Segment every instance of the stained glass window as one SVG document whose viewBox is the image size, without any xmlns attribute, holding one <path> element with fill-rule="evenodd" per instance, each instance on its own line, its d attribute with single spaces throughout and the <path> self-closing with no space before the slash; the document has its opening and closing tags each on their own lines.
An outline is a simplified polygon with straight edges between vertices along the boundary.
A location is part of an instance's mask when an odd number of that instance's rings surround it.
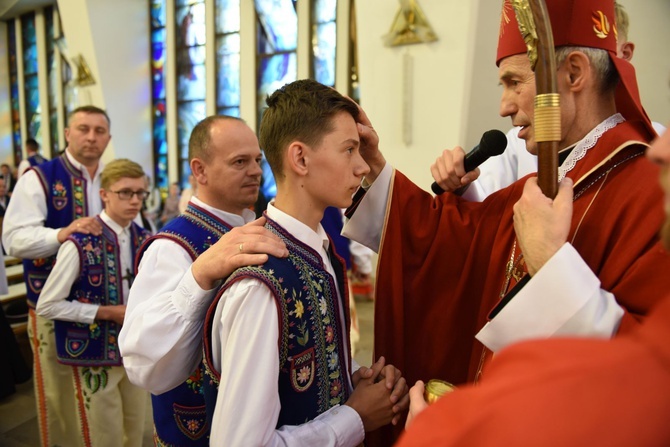
<svg viewBox="0 0 670 447">
<path fill-rule="evenodd" d="M 153 144 L 153 153 L 154 165 L 153 182 L 155 186 L 164 191 L 168 190 L 168 161 L 167 138 L 166 105 L 165 75 L 166 47 L 166 0 L 151 0 L 151 50 L 152 78 Z"/>
<path fill-rule="evenodd" d="M 177 99 L 178 129 L 179 181 L 182 188 L 188 187 L 188 178 L 191 172 L 188 161 L 188 142 L 192 129 L 198 122 L 206 117 L 205 97 L 206 93 L 205 64 L 205 44 L 206 40 L 205 7 L 204 0 L 176 0 L 175 14 L 177 30 Z"/>
<path fill-rule="evenodd" d="M 356 10 L 355 0 L 350 0 L 350 12 L 349 23 L 350 27 L 349 52 L 349 80 L 348 84 L 349 88 L 348 94 L 352 99 L 360 104 L 359 76 L 358 63 L 357 29 Z"/>
<path fill-rule="evenodd" d="M 19 98 L 18 75 L 16 45 L 17 40 L 16 35 L 15 22 L 11 20 L 7 22 L 8 28 L 9 58 L 10 90 L 12 129 L 12 137 L 14 161 L 18 166 L 18 162 L 21 158 L 22 146 L 20 124 L 20 109 Z"/>
<path fill-rule="evenodd" d="M 42 143 L 41 128 L 41 118 L 39 96 L 38 75 L 37 48 L 35 24 L 35 16 L 33 12 L 22 16 L 22 31 L 23 53 L 24 79 L 25 106 L 26 120 L 28 128 L 28 134 L 33 137 L 39 142 Z"/>
<path fill-rule="evenodd" d="M 334 87 L 335 82 L 336 40 L 336 18 L 337 0 L 312 0 L 312 69 L 314 79 L 322 84 Z"/>
<path fill-rule="evenodd" d="M 44 148 L 44 153 L 51 158 L 58 152 L 59 139 L 58 116 L 59 101 L 58 100 L 58 80 L 56 67 L 54 31 L 53 10 L 52 6 L 44 9 L 47 60 L 48 74 L 48 86 L 50 133 L 51 148 Z"/>
<path fill-rule="evenodd" d="M 266 97 L 280 87 L 297 79 L 297 60 L 296 56 L 297 44 L 297 17 L 295 0 L 255 0 L 258 22 L 257 31 L 258 77 L 257 88 L 258 110 L 259 123 L 264 109 Z"/>
<path fill-rule="evenodd" d="M 217 70 L 217 114 L 222 115 L 240 116 L 240 38 L 239 34 L 240 26 L 240 0 L 216 0 L 216 48 Z"/>
</svg>

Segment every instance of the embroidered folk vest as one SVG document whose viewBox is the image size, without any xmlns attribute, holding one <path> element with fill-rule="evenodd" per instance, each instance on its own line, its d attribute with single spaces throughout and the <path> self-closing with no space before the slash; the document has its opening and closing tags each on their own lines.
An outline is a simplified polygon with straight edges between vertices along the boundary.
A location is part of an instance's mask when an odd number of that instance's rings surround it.
<svg viewBox="0 0 670 447">
<path fill-rule="evenodd" d="M 60 228 L 68 226 L 75 219 L 87 216 L 89 212 L 86 191 L 87 182 L 80 171 L 69 161 L 66 154 L 52 160 L 32 168 L 36 173 L 45 193 L 47 209 L 47 216 L 44 226 L 50 228 Z M 34 308 L 46 280 L 52 269 L 56 258 L 55 254 L 46 258 L 28 259 L 23 259 L 24 273 L 24 279 L 26 284 L 28 305 Z"/>
<path fill-rule="evenodd" d="M 78 233 L 73 234 L 67 239 L 74 242 L 79 252 L 80 264 L 80 275 L 73 285 L 68 300 L 101 305 L 117 305 L 126 303 L 122 288 L 123 276 L 119 246 L 116 233 L 98 217 L 103 229 L 100 236 Z M 111 321 L 95 321 L 91 324 L 54 320 L 57 354 L 60 363 L 78 366 L 121 366 L 122 362 L 117 341 L 120 325 Z M 132 256 L 136 254 L 139 247 L 151 233 L 131 222 L 130 228 Z"/>
<path fill-rule="evenodd" d="M 276 223 L 269 219 L 266 227 L 279 236 L 287 245 L 289 256 L 283 259 L 272 257 L 262 266 L 245 267 L 237 270 L 226 282 L 210 307 L 205 322 L 204 358 L 205 376 L 204 383 L 208 417 L 211 422 L 217 397 L 220 373 L 212 364 L 211 335 L 216 307 L 223 293 L 235 282 L 245 278 L 254 278 L 263 282 L 271 292 L 277 303 L 279 323 L 279 337 L 278 341 L 280 370 L 278 379 L 281 408 L 276 428 L 286 425 L 299 425 L 314 418 L 334 406 L 345 403 L 351 392 L 351 365 L 345 362 L 347 352 L 350 348 L 345 335 L 349 329 L 348 287 L 346 283 L 346 272 L 343 260 L 332 252 L 331 260 L 338 277 L 338 285 L 343 294 L 342 302 L 346 318 L 344 328 L 340 322 L 339 303 L 335 280 L 327 271 L 319 254 L 292 236 Z"/>
<path fill-rule="evenodd" d="M 206 419 L 205 403 L 202 388 L 202 365 L 199 365 L 190 377 L 183 383 L 168 392 L 158 395 L 152 395 L 154 426 L 154 442 L 156 446 L 209 446 L 209 429 Z M 190 202 L 185 212 L 172 220 L 156 235 L 145 242 L 136 258 L 136 270 L 144 252 L 151 243 L 158 239 L 170 239 L 184 248 L 194 260 L 232 228 L 230 225 Z"/>
<path fill-rule="evenodd" d="M 42 156 L 43 155 L 37 154 L 26 158 L 29 163 L 31 167 L 33 167 L 43 163 L 47 161 L 47 159 Z"/>
</svg>

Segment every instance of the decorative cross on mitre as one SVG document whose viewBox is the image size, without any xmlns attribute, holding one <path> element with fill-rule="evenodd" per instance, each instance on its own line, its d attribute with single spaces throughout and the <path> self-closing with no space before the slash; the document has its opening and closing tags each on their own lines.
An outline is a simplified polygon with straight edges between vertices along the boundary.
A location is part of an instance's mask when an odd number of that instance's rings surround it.
<svg viewBox="0 0 670 447">
<path fill-rule="evenodd" d="M 383 37 L 384 41 L 387 46 L 395 46 L 411 44 L 432 42 L 438 39 L 436 35 L 416 0 L 399 0 L 401 5 L 399 10 L 395 17 L 390 32 Z"/>
</svg>

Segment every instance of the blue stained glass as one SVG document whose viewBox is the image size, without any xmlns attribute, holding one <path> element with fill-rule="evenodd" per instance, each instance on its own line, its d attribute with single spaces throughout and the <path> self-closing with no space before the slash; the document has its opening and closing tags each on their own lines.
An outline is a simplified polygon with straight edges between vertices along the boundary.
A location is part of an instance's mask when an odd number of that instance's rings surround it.
<svg viewBox="0 0 670 447">
<path fill-rule="evenodd" d="M 35 18 L 34 13 L 26 14 L 22 19 L 22 28 L 23 40 L 24 46 L 33 44 L 37 44 L 36 43 Z"/>
<path fill-rule="evenodd" d="M 180 101 L 204 99 L 206 94 L 205 69 L 205 64 L 189 67 L 181 67 L 179 76 L 178 77 L 178 97 Z"/>
<path fill-rule="evenodd" d="M 182 48 L 177 51 L 177 57 L 180 64 L 182 69 L 184 66 L 193 65 L 204 64 L 206 56 L 205 46 L 192 46 L 194 47 Z"/>
<path fill-rule="evenodd" d="M 190 164 L 188 159 L 184 159 L 186 160 L 182 160 L 181 165 L 182 166 L 181 171 L 182 173 L 180 185 L 182 190 L 188 188 L 190 185 L 188 181 L 189 176 L 191 175 L 191 171 Z"/>
<path fill-rule="evenodd" d="M 51 7 L 47 7 L 44 12 L 46 33 L 47 59 L 47 65 L 51 71 L 53 67 L 54 55 L 54 39 L 53 16 L 53 11 Z"/>
<path fill-rule="evenodd" d="M 167 188 L 168 184 L 167 169 L 167 145 L 166 136 L 167 132 L 165 115 L 166 111 L 165 101 L 159 100 L 154 103 L 153 108 L 154 117 L 153 122 L 153 140 L 155 165 L 154 180 L 155 185 L 159 188 Z"/>
<path fill-rule="evenodd" d="M 265 37 L 266 46 L 263 51 L 258 51 L 262 54 L 267 54 L 282 51 L 294 51 L 297 47 L 297 17 L 294 2 L 290 0 L 255 0 L 256 11 Z"/>
<path fill-rule="evenodd" d="M 152 48 L 152 58 L 154 62 L 159 61 L 164 62 L 165 58 L 165 51 L 166 33 L 164 28 L 152 30 L 151 42 Z"/>
<path fill-rule="evenodd" d="M 39 112 L 39 97 L 38 78 L 36 74 L 24 77 L 26 100 L 26 114 L 29 130 L 29 134 L 41 142 L 41 116 Z"/>
<path fill-rule="evenodd" d="M 178 138 L 180 147 L 186 147 L 186 152 L 182 152 L 182 158 L 188 158 L 188 143 L 192 129 L 199 122 L 206 117 L 206 110 L 205 101 L 194 101 L 180 104 L 178 107 Z"/>
<path fill-rule="evenodd" d="M 166 5 L 165 0 L 152 0 L 151 5 L 151 24 L 152 28 L 158 28 L 166 26 Z"/>
<path fill-rule="evenodd" d="M 334 86 L 335 82 L 335 66 L 336 44 L 336 22 L 330 22 L 325 24 L 317 25 L 313 43 L 314 63 L 314 72 L 315 80 L 325 85 Z"/>
<path fill-rule="evenodd" d="M 182 103 L 178 105 L 178 135 L 179 159 L 182 160 L 180 178 L 182 183 L 186 182 L 190 173 L 190 168 L 188 168 L 188 143 L 192 130 L 196 124 L 206 117 L 206 107 L 204 99 L 203 101 L 197 101 Z"/>
<path fill-rule="evenodd" d="M 231 34 L 217 39 L 217 58 L 218 62 L 217 81 L 217 106 L 238 106 L 240 102 L 240 56 L 239 52 L 240 46 L 239 34 Z"/>
<path fill-rule="evenodd" d="M 35 21 L 34 14 L 26 15 L 22 20 L 22 34 L 23 52 L 24 74 L 32 74 L 37 73 L 37 49 L 36 40 Z"/>
<path fill-rule="evenodd" d="M 22 145 L 21 141 L 20 124 L 19 92 L 17 70 L 16 37 L 15 21 L 10 21 L 7 23 L 8 33 L 8 41 L 10 84 L 10 98 L 11 110 L 12 136 L 14 160 L 19 160 L 21 156 Z"/>
<path fill-rule="evenodd" d="M 222 107 L 216 110 L 218 115 L 223 115 L 232 116 L 240 118 L 241 117 L 240 112 L 240 108 L 238 107 Z"/>
<path fill-rule="evenodd" d="M 31 46 L 27 48 L 24 47 L 24 74 L 29 75 L 37 73 L 37 46 Z"/>
<path fill-rule="evenodd" d="M 165 98 L 166 95 L 165 90 L 165 84 L 163 71 L 154 69 L 153 72 L 153 92 L 152 90 L 153 98 L 156 99 Z"/>
<path fill-rule="evenodd" d="M 206 94 L 205 69 L 204 63 L 206 56 L 204 45 L 206 40 L 205 31 L 204 3 L 201 2 L 177 9 L 177 20 L 179 31 L 178 35 L 179 49 L 177 53 L 178 85 L 178 101 L 184 101 L 204 99 Z"/>
<path fill-rule="evenodd" d="M 259 91 L 260 95 L 265 93 L 270 94 L 279 88 L 288 83 L 295 81 L 297 76 L 296 53 L 287 53 L 285 54 L 279 54 L 269 57 L 260 59 L 260 68 Z"/>
<path fill-rule="evenodd" d="M 313 18 L 314 22 L 319 23 L 331 22 L 336 20 L 337 0 L 315 0 L 313 6 Z"/>
<path fill-rule="evenodd" d="M 193 5 L 177 9 L 176 13 L 177 33 L 177 45 L 180 47 L 190 47 L 198 45 L 204 45 L 206 41 L 205 8 L 204 3 L 198 3 Z"/>
<path fill-rule="evenodd" d="M 30 110 L 35 110 L 39 105 L 38 76 L 36 75 L 25 76 L 24 80 L 27 96 L 26 106 Z"/>
<path fill-rule="evenodd" d="M 220 58 L 220 69 L 217 81 L 217 91 L 218 89 L 217 102 L 217 106 L 232 106 L 240 104 L 240 76 L 239 72 L 240 60 L 239 54 L 226 55 Z"/>
<path fill-rule="evenodd" d="M 238 33 L 227 35 L 220 37 L 217 41 L 217 53 L 218 55 L 235 53 L 239 54 L 240 50 L 240 38 Z"/>
<path fill-rule="evenodd" d="M 154 103 L 153 108 L 154 136 L 154 140 L 164 140 L 166 132 L 166 106 L 164 100 L 159 100 Z M 163 153 L 159 150 L 161 149 L 160 143 L 157 147 L 158 150 L 157 153 Z"/>
<path fill-rule="evenodd" d="M 217 13 L 216 22 L 216 33 L 220 34 L 223 33 L 230 33 L 239 32 L 240 28 L 240 0 L 216 0 L 216 9 Z"/>
<path fill-rule="evenodd" d="M 163 191 L 168 189 L 168 163 L 166 107 L 165 99 L 166 95 L 164 74 L 166 57 L 165 51 L 166 47 L 166 0 L 151 0 L 151 13 L 152 21 L 151 25 L 152 67 L 153 122 L 154 185 Z"/>
<path fill-rule="evenodd" d="M 296 53 L 286 53 L 284 54 L 278 54 L 270 57 L 262 58 L 260 62 L 258 97 L 259 124 L 260 122 L 260 115 L 265 107 L 265 103 L 266 97 L 273 93 L 277 89 L 288 83 L 295 81 L 297 77 Z"/>
<path fill-rule="evenodd" d="M 269 201 L 275 198 L 277 194 L 277 189 L 275 179 L 269 164 L 266 159 L 264 154 L 261 162 L 262 176 L 260 191 L 267 200 Z"/>
</svg>

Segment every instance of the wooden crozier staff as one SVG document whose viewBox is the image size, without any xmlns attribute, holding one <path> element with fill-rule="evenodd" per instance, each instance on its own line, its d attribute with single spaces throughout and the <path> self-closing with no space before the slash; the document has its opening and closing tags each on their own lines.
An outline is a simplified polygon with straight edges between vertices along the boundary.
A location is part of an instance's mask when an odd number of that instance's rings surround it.
<svg viewBox="0 0 670 447">
<path fill-rule="evenodd" d="M 538 184 L 543 193 L 549 198 L 554 199 L 558 190 L 558 145 L 561 136 L 559 95 L 557 91 L 557 77 L 553 35 L 545 0 L 510 0 L 515 11 L 519 28 L 527 47 L 532 70 L 535 72 L 536 86 L 536 94 L 534 108 L 534 125 L 535 137 L 538 147 Z"/>
</svg>

